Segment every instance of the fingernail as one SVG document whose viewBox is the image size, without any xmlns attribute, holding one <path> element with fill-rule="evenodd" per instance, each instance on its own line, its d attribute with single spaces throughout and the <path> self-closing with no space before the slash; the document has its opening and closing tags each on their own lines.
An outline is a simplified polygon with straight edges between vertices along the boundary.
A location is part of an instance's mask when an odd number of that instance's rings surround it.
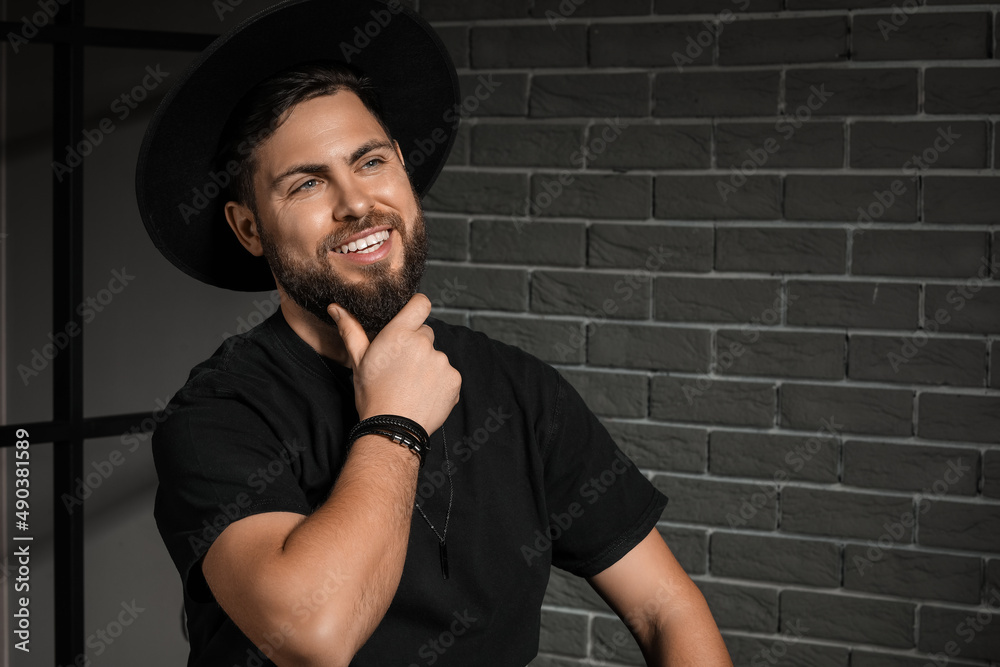
<svg viewBox="0 0 1000 667">
<path fill-rule="evenodd" d="M 340 318 L 340 311 L 338 307 L 334 306 L 328 306 L 328 312 L 335 323 L 338 323 Z"/>
</svg>

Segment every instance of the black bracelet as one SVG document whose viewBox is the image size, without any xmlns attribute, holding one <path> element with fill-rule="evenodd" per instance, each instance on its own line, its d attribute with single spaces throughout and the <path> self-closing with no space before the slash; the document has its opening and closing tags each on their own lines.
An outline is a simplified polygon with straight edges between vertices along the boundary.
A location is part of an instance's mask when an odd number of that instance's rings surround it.
<svg viewBox="0 0 1000 667">
<path fill-rule="evenodd" d="M 380 435 L 405 446 L 418 456 L 422 468 L 424 464 L 425 455 L 430 449 L 429 437 L 425 430 L 419 423 L 404 417 L 392 415 L 378 415 L 363 420 L 353 427 L 348 436 L 348 447 L 352 446 L 355 441 L 365 435 Z"/>
</svg>

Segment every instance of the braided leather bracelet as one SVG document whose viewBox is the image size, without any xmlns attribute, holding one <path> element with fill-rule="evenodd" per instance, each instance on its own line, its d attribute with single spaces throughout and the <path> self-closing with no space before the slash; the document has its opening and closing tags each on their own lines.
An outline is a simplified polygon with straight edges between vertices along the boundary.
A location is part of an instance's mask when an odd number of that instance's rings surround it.
<svg viewBox="0 0 1000 667">
<path fill-rule="evenodd" d="M 425 455 L 430 449 L 429 437 L 425 430 L 419 423 L 404 417 L 393 415 L 377 415 L 361 421 L 353 427 L 348 436 L 348 447 L 352 446 L 355 441 L 365 435 L 380 435 L 405 446 L 418 456 L 420 468 L 424 466 Z"/>
</svg>

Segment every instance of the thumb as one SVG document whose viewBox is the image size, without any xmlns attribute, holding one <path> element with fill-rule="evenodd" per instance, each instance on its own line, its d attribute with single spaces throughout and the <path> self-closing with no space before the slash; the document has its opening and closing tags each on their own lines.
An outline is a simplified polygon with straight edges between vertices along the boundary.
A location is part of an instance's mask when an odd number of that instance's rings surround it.
<svg viewBox="0 0 1000 667">
<path fill-rule="evenodd" d="M 369 346 L 369 340 L 365 331 L 358 321 L 346 310 L 335 304 L 330 304 L 327 310 L 337 327 L 351 361 L 352 369 L 357 370 Z"/>
</svg>

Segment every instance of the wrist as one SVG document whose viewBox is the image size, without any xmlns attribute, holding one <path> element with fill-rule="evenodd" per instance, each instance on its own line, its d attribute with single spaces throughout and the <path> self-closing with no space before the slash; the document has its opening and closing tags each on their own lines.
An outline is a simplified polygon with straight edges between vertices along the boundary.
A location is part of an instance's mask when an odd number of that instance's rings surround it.
<svg viewBox="0 0 1000 667">
<path fill-rule="evenodd" d="M 425 456 L 430 448 L 429 437 L 424 428 L 418 423 L 405 417 L 384 414 L 373 416 L 363 419 L 353 427 L 348 436 L 348 449 L 352 446 L 356 440 L 367 435 L 375 435 L 383 437 L 393 443 L 407 448 L 418 458 L 420 467 L 424 464 Z"/>
</svg>

